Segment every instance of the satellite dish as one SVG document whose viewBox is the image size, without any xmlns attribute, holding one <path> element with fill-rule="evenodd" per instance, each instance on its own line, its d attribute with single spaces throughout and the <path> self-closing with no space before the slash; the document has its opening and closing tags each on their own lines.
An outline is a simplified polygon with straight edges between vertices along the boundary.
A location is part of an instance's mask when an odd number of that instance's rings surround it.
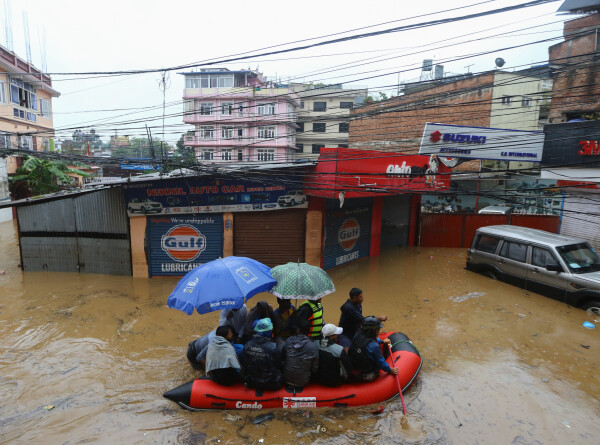
<svg viewBox="0 0 600 445">
<path fill-rule="evenodd" d="M 497 67 L 501 67 L 504 66 L 505 62 L 505 60 L 504 59 L 499 57 L 495 59 L 495 63 Z"/>
</svg>

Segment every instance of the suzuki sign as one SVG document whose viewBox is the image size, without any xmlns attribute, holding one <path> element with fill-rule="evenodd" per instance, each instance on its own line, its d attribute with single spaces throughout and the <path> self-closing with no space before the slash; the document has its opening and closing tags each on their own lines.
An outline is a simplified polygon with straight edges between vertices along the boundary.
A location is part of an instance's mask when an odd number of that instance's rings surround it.
<svg viewBox="0 0 600 445">
<path fill-rule="evenodd" d="M 544 132 L 478 127 L 471 127 L 432 123 L 426 123 L 420 147 L 420 154 L 472 159 L 482 159 L 508 161 L 518 161 L 541 162 L 544 142 Z"/>
</svg>

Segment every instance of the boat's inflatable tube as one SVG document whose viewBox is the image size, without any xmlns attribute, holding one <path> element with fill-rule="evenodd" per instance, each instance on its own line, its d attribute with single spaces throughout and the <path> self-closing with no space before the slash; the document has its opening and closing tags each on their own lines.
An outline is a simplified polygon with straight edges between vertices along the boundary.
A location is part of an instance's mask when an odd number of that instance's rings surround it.
<svg viewBox="0 0 600 445">
<path fill-rule="evenodd" d="M 287 408 L 339 407 L 367 405 L 384 401 L 398 395 L 398 381 L 404 393 L 415 382 L 422 364 L 422 359 L 417 349 L 403 333 L 381 333 L 380 339 L 390 338 L 392 353 L 387 359 L 389 365 L 400 369 L 397 377 L 384 372 L 374 381 L 369 383 L 350 383 L 333 388 L 312 383 L 304 388 L 284 387 L 277 391 L 265 391 L 247 388 L 241 384 L 230 386 L 222 386 L 206 378 L 196 379 L 167 392 L 163 396 L 177 403 L 182 407 L 191 410 L 218 409 L 254 409 Z"/>
</svg>

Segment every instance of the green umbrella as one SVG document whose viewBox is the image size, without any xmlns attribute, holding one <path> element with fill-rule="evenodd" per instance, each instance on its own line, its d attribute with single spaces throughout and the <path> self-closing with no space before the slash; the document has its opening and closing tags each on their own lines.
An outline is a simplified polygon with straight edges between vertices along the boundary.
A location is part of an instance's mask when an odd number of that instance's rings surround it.
<svg viewBox="0 0 600 445">
<path fill-rule="evenodd" d="M 283 299 L 300 299 L 317 300 L 328 294 L 335 292 L 335 288 L 331 279 L 325 271 L 321 268 L 304 263 L 295 263 L 291 262 L 286 264 L 277 266 L 271 269 L 271 275 L 277 282 L 270 292 L 276 296 Z"/>
</svg>

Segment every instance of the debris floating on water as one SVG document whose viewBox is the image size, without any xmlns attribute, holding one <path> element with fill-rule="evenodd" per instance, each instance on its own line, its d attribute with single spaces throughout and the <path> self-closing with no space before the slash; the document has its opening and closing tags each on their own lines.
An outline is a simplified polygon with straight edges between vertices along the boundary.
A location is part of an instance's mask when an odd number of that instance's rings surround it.
<svg viewBox="0 0 600 445">
<path fill-rule="evenodd" d="M 457 296 L 453 296 L 449 297 L 449 299 L 455 302 L 462 302 L 469 299 L 481 297 L 487 294 L 484 292 L 470 292 L 465 295 Z"/>
<path fill-rule="evenodd" d="M 596 326 L 592 323 L 588 321 L 586 321 L 582 324 L 584 328 L 590 329 L 594 329 L 595 327 Z"/>
<path fill-rule="evenodd" d="M 262 414 L 258 416 L 253 420 L 253 424 L 259 424 L 271 419 L 272 419 L 275 417 L 273 413 L 265 413 L 267 414 Z"/>
<path fill-rule="evenodd" d="M 55 405 L 45 405 L 43 408 L 46 410 L 51 410 L 56 407 L 55 406 Z"/>
</svg>

